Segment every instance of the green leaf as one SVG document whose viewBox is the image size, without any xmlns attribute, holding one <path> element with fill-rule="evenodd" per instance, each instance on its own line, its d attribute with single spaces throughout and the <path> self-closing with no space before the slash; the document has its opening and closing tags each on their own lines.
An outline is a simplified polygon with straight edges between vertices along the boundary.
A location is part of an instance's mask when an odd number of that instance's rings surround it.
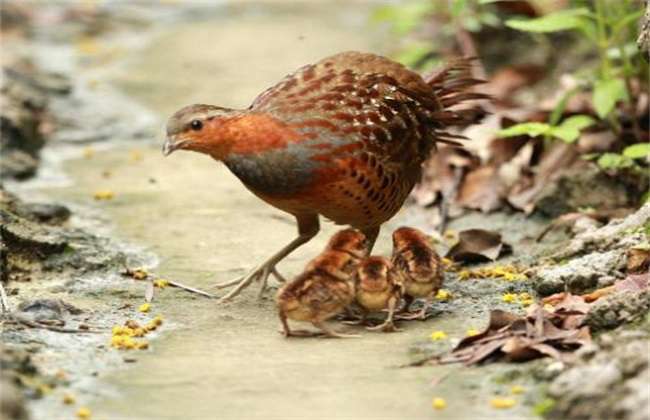
<svg viewBox="0 0 650 420">
<path fill-rule="evenodd" d="M 639 159 L 646 158 L 650 157 L 650 143 L 639 143 L 626 147 L 623 151 L 623 155 L 631 159 Z"/>
<path fill-rule="evenodd" d="M 572 143 L 578 139 L 581 130 L 595 124 L 595 120 L 589 116 L 585 115 L 578 115 L 565 119 L 559 126 L 551 128 L 550 134 L 568 143 Z"/>
<path fill-rule="evenodd" d="M 548 14 L 544 16 L 537 18 L 525 20 L 521 19 L 510 19 L 505 22 L 506 26 L 522 31 L 544 33 L 576 29 L 584 25 L 582 18 L 591 14 L 586 8 L 563 10 Z"/>
<path fill-rule="evenodd" d="M 581 159 L 589 161 L 590 160 L 594 160 L 600 156 L 600 154 L 596 153 L 589 153 L 581 155 Z"/>
<path fill-rule="evenodd" d="M 597 25 L 591 19 L 584 17 L 579 17 L 580 23 L 577 28 L 581 32 L 591 41 L 598 42 L 598 32 Z"/>
<path fill-rule="evenodd" d="M 629 158 L 625 156 L 615 153 L 603 153 L 597 161 L 597 164 L 603 169 L 618 169 L 623 168 L 630 167 L 634 165 L 633 161 Z"/>
<path fill-rule="evenodd" d="M 612 31 L 614 35 L 614 38 L 618 36 L 618 33 L 624 29 L 627 25 L 633 24 L 636 28 L 636 23 L 643 14 L 643 10 L 635 10 L 622 18 L 616 21 L 616 22 L 613 26 Z"/>
<path fill-rule="evenodd" d="M 549 118 L 549 123 L 554 126 L 558 124 L 566 108 L 569 99 L 575 95 L 579 90 L 579 88 L 574 88 L 565 92 L 561 99 L 556 105 L 553 110 Z"/>
<path fill-rule="evenodd" d="M 627 99 L 627 92 L 625 84 L 622 79 L 606 79 L 604 80 L 597 80 L 594 85 L 593 102 L 596 112 L 600 118 L 605 118 L 613 109 L 617 101 Z"/>
<path fill-rule="evenodd" d="M 501 137 L 511 137 L 523 135 L 527 135 L 531 137 L 536 137 L 541 135 L 548 134 L 552 127 L 549 124 L 536 122 L 528 122 L 514 125 L 508 128 L 500 130 L 497 134 Z"/>
<path fill-rule="evenodd" d="M 570 117 L 563 121 L 559 126 L 567 128 L 572 128 L 577 130 L 581 130 L 593 125 L 597 122 L 593 118 L 587 115 L 577 115 Z"/>
</svg>

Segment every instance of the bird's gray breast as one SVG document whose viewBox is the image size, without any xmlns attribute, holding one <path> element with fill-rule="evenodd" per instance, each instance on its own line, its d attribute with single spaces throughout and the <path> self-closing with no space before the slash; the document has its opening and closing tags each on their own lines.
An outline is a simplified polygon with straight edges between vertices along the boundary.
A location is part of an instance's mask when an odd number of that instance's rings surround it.
<svg viewBox="0 0 650 420">
<path fill-rule="evenodd" d="M 293 144 L 282 149 L 265 151 L 257 154 L 234 154 L 224 161 L 228 168 L 250 189 L 271 195 L 283 195 L 297 192 L 310 183 L 313 179 L 314 173 L 318 168 L 318 163 L 310 159 L 311 155 L 304 145 Z"/>
</svg>

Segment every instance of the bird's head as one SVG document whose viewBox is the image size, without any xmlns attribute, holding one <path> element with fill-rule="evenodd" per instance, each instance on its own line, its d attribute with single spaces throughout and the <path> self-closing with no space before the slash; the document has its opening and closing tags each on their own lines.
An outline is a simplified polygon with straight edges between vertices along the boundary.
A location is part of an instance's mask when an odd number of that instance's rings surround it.
<svg viewBox="0 0 650 420">
<path fill-rule="evenodd" d="M 403 252 L 412 248 L 432 243 L 430 239 L 426 234 L 417 229 L 409 227 L 400 227 L 394 231 L 392 236 L 393 242 L 393 248 L 394 252 Z"/>
<path fill-rule="evenodd" d="M 392 264 L 387 258 L 379 256 L 370 256 L 362 261 L 357 270 L 357 278 L 360 285 L 361 289 L 368 291 L 380 291 L 385 289 L 392 273 Z"/>
<path fill-rule="evenodd" d="M 184 107 L 172 115 L 167 122 L 167 139 L 163 146 L 163 154 L 166 156 L 179 149 L 190 150 L 205 153 L 220 158 L 226 154 L 229 147 L 229 140 L 226 129 L 228 121 L 236 117 L 240 111 L 209 105 L 195 104 Z"/>
<path fill-rule="evenodd" d="M 333 250 L 346 252 L 357 258 L 364 258 L 368 253 L 368 243 L 364 234 L 356 229 L 349 228 L 336 232 L 330 239 L 326 247 L 326 250 Z"/>
</svg>

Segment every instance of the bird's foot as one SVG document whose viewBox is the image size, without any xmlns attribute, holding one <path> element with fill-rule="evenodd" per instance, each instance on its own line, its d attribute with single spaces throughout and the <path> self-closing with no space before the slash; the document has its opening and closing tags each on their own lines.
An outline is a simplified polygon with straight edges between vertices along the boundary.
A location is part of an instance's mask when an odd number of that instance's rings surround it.
<svg viewBox="0 0 650 420">
<path fill-rule="evenodd" d="M 362 336 L 355 334 L 350 334 L 342 333 L 334 331 L 330 331 L 321 336 L 324 338 L 359 338 Z"/>
<path fill-rule="evenodd" d="M 427 313 L 427 306 L 424 306 L 423 308 L 416 312 L 404 312 L 396 315 L 394 319 L 405 320 L 422 320 L 422 321 L 426 320 L 429 316 Z"/>
<path fill-rule="evenodd" d="M 319 329 L 324 332 L 323 338 L 357 338 L 361 337 L 360 335 L 352 334 L 341 333 L 336 331 L 332 329 L 323 322 L 314 321 L 312 324 Z"/>
<path fill-rule="evenodd" d="M 384 332 L 397 332 L 402 331 L 400 328 L 396 327 L 394 323 L 392 321 L 388 321 L 381 324 L 375 326 L 367 327 L 365 328 L 370 331 L 375 331 L 380 330 Z"/>
<path fill-rule="evenodd" d="M 314 337 L 323 336 L 326 334 L 323 332 L 319 331 L 301 330 L 280 330 L 280 334 L 281 332 L 286 338 L 293 337 Z"/>
<path fill-rule="evenodd" d="M 346 319 L 341 321 L 342 324 L 355 326 L 358 325 L 368 325 L 368 321 L 364 319 L 360 318 L 356 318 L 358 319 Z"/>
<path fill-rule="evenodd" d="M 261 297 L 267 287 L 268 278 L 272 273 L 276 279 L 281 282 L 286 282 L 286 279 L 276 270 L 274 262 L 267 262 L 245 275 L 224 283 L 215 284 L 212 288 L 220 289 L 232 286 L 236 286 L 230 291 L 217 301 L 221 303 L 229 301 L 252 283 L 255 281 L 259 281 L 261 285 L 258 297 Z"/>
</svg>

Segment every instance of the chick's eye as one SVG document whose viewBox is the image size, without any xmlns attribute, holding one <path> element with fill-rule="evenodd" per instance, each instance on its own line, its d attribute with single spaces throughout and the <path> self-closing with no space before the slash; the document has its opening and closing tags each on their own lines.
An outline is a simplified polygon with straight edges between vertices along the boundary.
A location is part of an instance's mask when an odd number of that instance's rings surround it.
<svg viewBox="0 0 650 420">
<path fill-rule="evenodd" d="M 203 126 L 203 123 L 199 120 L 192 120 L 190 124 L 191 128 L 196 131 L 201 130 Z"/>
</svg>

